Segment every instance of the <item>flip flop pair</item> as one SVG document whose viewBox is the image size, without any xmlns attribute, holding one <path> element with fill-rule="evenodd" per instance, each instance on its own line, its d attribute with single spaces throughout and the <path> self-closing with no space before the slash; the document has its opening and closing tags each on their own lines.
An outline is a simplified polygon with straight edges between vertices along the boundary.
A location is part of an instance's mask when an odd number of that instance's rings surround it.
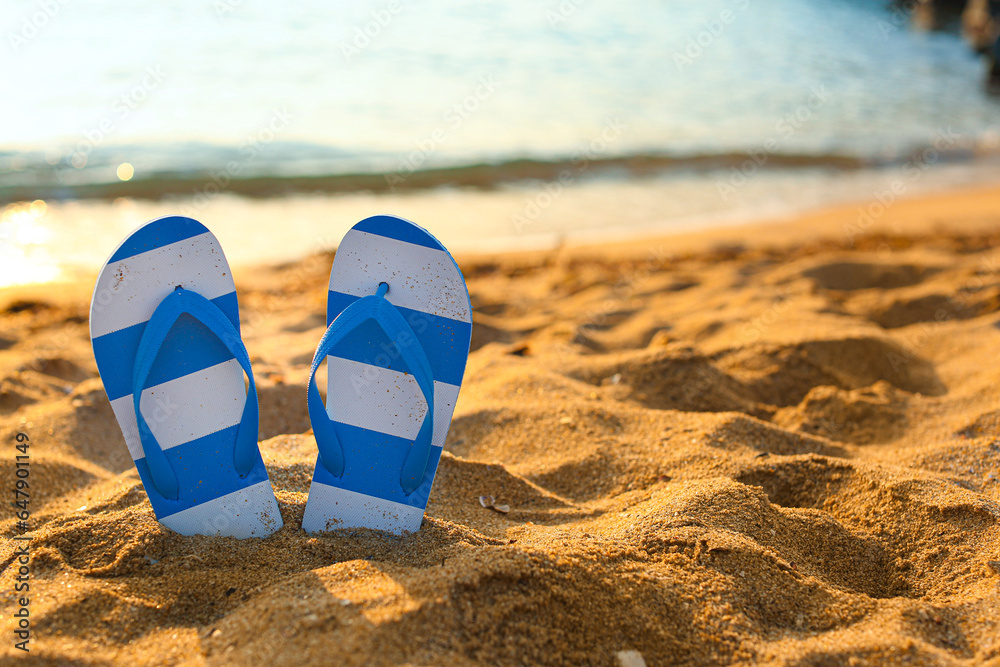
<svg viewBox="0 0 1000 667">
<path fill-rule="evenodd" d="M 169 217 L 151 221 L 130 234 L 113 253 L 99 274 L 91 306 L 91 338 L 101 379 L 158 521 L 180 534 L 264 537 L 282 527 L 281 515 L 257 444 L 259 405 L 250 359 L 240 335 L 239 309 L 231 271 L 216 237 L 191 218 Z M 465 281 L 451 255 L 433 236 L 413 223 L 390 216 L 376 216 L 358 223 L 345 237 L 336 254 L 329 285 L 326 330 L 314 355 L 306 398 L 319 453 L 302 524 L 308 532 L 365 526 L 398 534 L 419 529 L 460 388 L 471 339 L 471 308 Z M 327 368 L 327 399 L 323 403 L 315 375 L 325 361 Z"/>
</svg>

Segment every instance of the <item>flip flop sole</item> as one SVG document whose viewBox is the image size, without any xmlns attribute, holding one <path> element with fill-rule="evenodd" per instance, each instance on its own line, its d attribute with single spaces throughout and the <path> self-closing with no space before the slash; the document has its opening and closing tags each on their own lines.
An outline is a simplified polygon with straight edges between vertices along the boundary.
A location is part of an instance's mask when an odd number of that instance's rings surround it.
<svg viewBox="0 0 1000 667">
<path fill-rule="evenodd" d="M 390 216 L 378 216 L 362 221 L 349 231 L 338 249 L 331 272 L 327 316 L 328 324 L 359 298 L 374 294 L 382 282 L 390 286 L 385 298 L 399 310 L 428 359 L 434 377 L 434 414 L 430 456 L 422 482 L 410 495 L 403 492 L 399 482 L 400 469 L 425 417 L 428 405 L 397 347 L 376 325 L 362 326 L 352 332 L 328 359 L 327 412 L 336 425 L 345 450 L 346 469 L 342 477 L 334 478 L 318 460 L 303 520 L 303 528 L 309 532 L 356 527 L 372 528 L 398 534 L 419 529 L 463 378 L 471 340 L 472 312 L 465 280 L 451 255 L 433 236 L 415 224 Z"/>
<path fill-rule="evenodd" d="M 91 338 L 100 375 L 129 450 L 160 522 L 179 533 L 251 537 L 268 535 L 283 524 L 262 460 L 242 479 L 235 470 L 232 460 L 236 434 L 247 398 L 243 371 L 234 355 L 200 321 L 183 315 L 171 329 L 156 358 L 140 398 L 140 410 L 178 478 L 181 494 L 176 502 L 159 495 L 151 479 L 137 425 L 132 392 L 133 371 L 138 345 L 150 317 L 163 299 L 180 286 L 212 301 L 239 330 L 239 312 L 232 274 L 217 239 L 201 224 L 188 218 L 170 217 L 152 221 L 131 233 L 109 258 L 98 277 L 91 306 Z"/>
</svg>

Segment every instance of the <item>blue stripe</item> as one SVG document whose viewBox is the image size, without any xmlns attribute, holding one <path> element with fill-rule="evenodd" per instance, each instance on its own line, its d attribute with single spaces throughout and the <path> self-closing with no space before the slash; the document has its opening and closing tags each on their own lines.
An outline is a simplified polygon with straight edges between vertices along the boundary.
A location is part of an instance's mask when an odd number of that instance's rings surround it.
<svg viewBox="0 0 1000 667">
<path fill-rule="evenodd" d="M 234 358 L 224 344 L 202 324 L 185 314 L 177 322 L 169 333 L 151 370 L 146 387 L 154 386 L 204 369 Z M 110 401 L 132 394 L 132 378 L 135 356 L 147 322 L 143 322 L 99 337 L 92 341 L 96 360 L 108 396 Z M 237 296 L 235 291 L 212 300 L 229 318 L 239 332 L 239 320 Z"/>
<path fill-rule="evenodd" d="M 434 476 L 442 451 L 440 447 L 431 447 L 430 457 L 423 481 L 415 491 L 407 496 L 400 485 L 400 473 L 405 457 L 412 445 L 413 441 L 341 423 L 336 423 L 337 432 L 345 448 L 345 470 L 342 477 L 335 479 L 317 459 L 313 481 L 326 485 L 388 500 L 422 509 L 426 507 Z"/>
<path fill-rule="evenodd" d="M 445 248 L 428 232 L 414 223 L 391 216 L 373 216 L 356 224 L 352 229 L 369 233 L 409 243 L 447 252 Z"/>
<path fill-rule="evenodd" d="M 234 468 L 234 449 L 238 424 L 166 450 L 165 454 L 178 479 L 182 497 L 176 501 L 166 499 L 158 493 L 150 475 L 145 458 L 136 459 L 136 467 L 157 517 L 161 518 L 268 480 L 267 472 L 258 449 L 255 464 L 246 478 L 241 479 Z"/>
<path fill-rule="evenodd" d="M 209 230 L 200 223 L 192 219 L 178 216 L 171 216 L 158 219 L 150 222 L 137 230 L 123 242 L 107 262 L 111 263 L 189 238 L 207 233 Z"/>
<path fill-rule="evenodd" d="M 466 322 L 429 314 L 420 311 L 399 307 L 401 313 L 414 332 L 430 363 L 435 380 L 458 386 L 462 383 L 470 346 L 472 325 Z M 335 356 L 350 360 L 403 372 L 409 372 L 399 353 L 383 331 L 372 321 L 368 321 L 349 334 L 337 347 Z M 348 306 L 361 297 L 330 291 L 328 295 L 328 323 Z M 405 345 L 408 341 L 394 341 Z"/>
</svg>

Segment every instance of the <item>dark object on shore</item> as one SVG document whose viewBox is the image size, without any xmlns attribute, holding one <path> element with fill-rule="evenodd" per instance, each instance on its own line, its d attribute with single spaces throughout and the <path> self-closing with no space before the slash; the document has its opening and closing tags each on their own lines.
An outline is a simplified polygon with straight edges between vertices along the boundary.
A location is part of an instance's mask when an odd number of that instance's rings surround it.
<svg viewBox="0 0 1000 667">
<path fill-rule="evenodd" d="M 993 94 L 1000 94 L 1000 0 L 968 0 L 962 15 L 963 34 L 976 52 L 984 54 L 988 57 L 988 68 L 986 82 L 987 91 Z"/>
<path fill-rule="evenodd" d="M 992 52 L 996 43 L 996 26 L 994 18 L 997 10 L 995 0 L 968 0 L 962 13 L 962 31 L 966 39 L 977 53 L 988 54 Z"/>
</svg>

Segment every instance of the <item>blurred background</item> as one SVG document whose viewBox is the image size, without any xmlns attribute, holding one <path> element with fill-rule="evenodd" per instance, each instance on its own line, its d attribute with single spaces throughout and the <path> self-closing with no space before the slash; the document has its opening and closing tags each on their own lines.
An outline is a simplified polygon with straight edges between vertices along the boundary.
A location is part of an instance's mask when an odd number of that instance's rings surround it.
<svg viewBox="0 0 1000 667">
<path fill-rule="evenodd" d="M 959 186 L 1000 182 L 1000 106 L 990 78 L 995 34 L 988 2 L 889 2 L 881 0 L 646 0 L 514 0 L 460 4 L 441 0 L 329 3 L 309 0 L 280 7 L 258 0 L 102 1 L 8 0 L 0 6 L 0 212 L 0 286 L 91 276 L 128 231 L 153 216 L 181 213 L 200 219 L 219 236 L 233 265 L 283 261 L 332 247 L 357 219 L 383 212 L 403 215 L 428 228 L 453 250 L 498 250 L 630 236 L 779 217 L 834 203 L 858 202 L 858 224 L 871 214 L 867 203 Z"/>
</svg>

